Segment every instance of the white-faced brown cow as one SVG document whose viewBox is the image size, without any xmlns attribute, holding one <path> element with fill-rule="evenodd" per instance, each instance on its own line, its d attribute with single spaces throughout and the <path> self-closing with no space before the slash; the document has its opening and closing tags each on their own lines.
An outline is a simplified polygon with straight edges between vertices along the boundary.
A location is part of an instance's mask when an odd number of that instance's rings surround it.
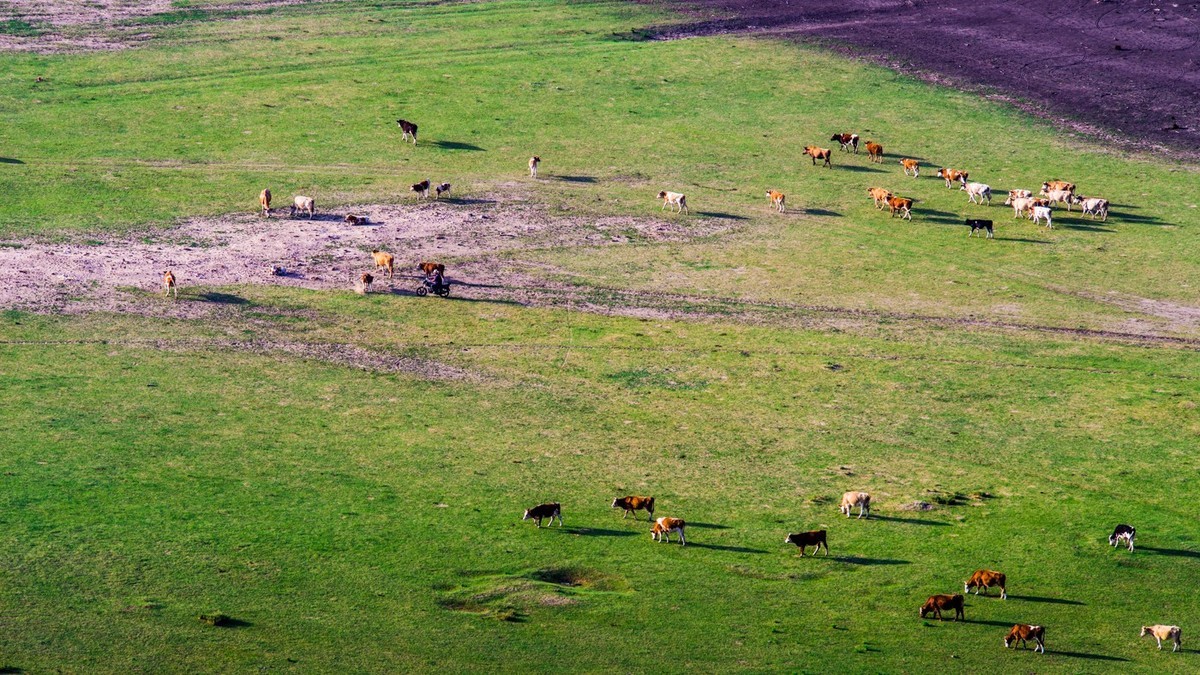
<svg viewBox="0 0 1200 675">
<path fill-rule="evenodd" d="M 623 519 L 632 514 L 637 518 L 636 511 L 641 510 L 647 511 L 647 520 L 652 520 L 655 507 L 655 498 L 652 496 L 627 496 L 614 499 L 611 506 L 613 508 L 620 508 L 624 510 Z"/>
<path fill-rule="evenodd" d="M 1001 594 L 1001 599 L 1007 599 L 1006 586 L 1006 575 L 999 572 L 988 570 L 977 570 L 972 575 L 964 584 L 964 593 L 969 593 L 971 589 L 974 589 L 977 596 L 982 588 L 986 595 L 986 589 L 993 587 L 999 587 Z"/>
<path fill-rule="evenodd" d="M 945 182 L 948 189 L 952 188 L 953 182 L 958 182 L 965 185 L 969 177 L 969 172 L 956 170 L 949 168 L 938 168 L 937 177 L 942 178 Z"/>
<path fill-rule="evenodd" d="M 1004 640 L 1004 644 L 1006 649 L 1020 641 L 1022 648 L 1027 648 L 1027 641 L 1035 641 L 1035 646 L 1034 651 L 1037 652 L 1045 653 L 1044 644 L 1044 626 L 1021 624 L 1015 624 L 1006 636 Z"/>
<path fill-rule="evenodd" d="M 669 543 L 669 539 L 670 533 L 674 532 L 678 535 L 681 545 L 686 545 L 686 540 L 684 534 L 686 524 L 683 519 L 667 517 L 662 517 L 657 519 L 652 527 L 651 533 L 653 541 L 659 541 Z"/>
</svg>

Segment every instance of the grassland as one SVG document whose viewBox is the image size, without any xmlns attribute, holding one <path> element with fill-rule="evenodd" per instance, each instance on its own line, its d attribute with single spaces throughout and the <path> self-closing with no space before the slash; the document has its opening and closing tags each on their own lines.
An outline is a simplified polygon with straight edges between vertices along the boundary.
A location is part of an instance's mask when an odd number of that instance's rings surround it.
<svg viewBox="0 0 1200 675">
<path fill-rule="evenodd" d="M 221 290 L 229 304 L 200 321 L 141 316 L 0 314 L 0 521 L 0 666 L 28 671 L 528 671 L 1195 672 L 1196 651 L 1166 655 L 1135 636 L 1144 622 L 1200 625 L 1190 593 L 1200 562 L 1194 508 L 1200 372 L 1193 351 L 903 320 L 816 330 L 781 316 L 695 311 L 688 321 L 610 316 L 481 299 L 465 302 L 247 286 Z M 157 37 L 139 50 L 71 55 L 0 55 L 0 226 L 7 237 L 73 237 L 249 208 L 263 184 L 329 205 L 399 201 L 413 179 L 452 180 L 465 197 L 514 192 L 573 216 L 654 212 L 657 189 L 685 188 L 699 217 L 737 221 L 735 233 L 685 242 L 498 253 L 535 276 L 584 288 L 651 289 L 770 302 L 1196 336 L 1188 310 L 1199 282 L 1193 168 L 1148 157 L 1122 157 L 994 104 L 809 49 L 740 37 L 644 42 L 635 30 L 667 20 L 652 8 L 619 3 L 510 2 L 287 6 L 227 18 L 189 2 L 145 28 Z M 967 240 L 959 218 L 983 211 L 931 178 L 904 179 L 895 160 L 900 155 L 967 168 L 1000 190 L 1064 176 L 1117 204 L 1105 226 L 1064 216 L 1052 234 L 987 210 L 1000 223 L 997 241 Z M 976 567 L 1005 570 L 1011 599 L 970 598 L 965 625 L 918 620 L 915 610 L 929 593 L 954 591 Z M 607 503 L 622 493 L 656 494 L 660 512 L 690 521 L 688 548 L 651 544 L 645 522 L 622 521 Z M 801 162 L 801 147 L 845 128 L 883 142 L 891 157 L 878 169 L 838 153 L 832 171 Z M 283 345 L 360 350 L 425 363 L 421 377 L 296 358 Z M 890 221 L 865 199 L 866 185 L 883 185 L 920 200 L 913 224 Z M 1015 621 L 1048 625 L 1047 656 L 1001 650 L 1000 636 Z M 803 560 L 782 544 L 787 531 L 828 527 L 832 556 Z M 567 528 L 541 531 L 519 521 L 520 509 L 551 498 L 563 502 Z M 878 518 L 840 520 L 834 499 L 846 488 L 873 492 Z M 1104 538 L 1118 520 L 1137 524 L 1140 548 L 1134 555 L 1109 549 Z M 419 120 L 421 144 L 401 146 L 394 118 Z M 794 212 L 771 215 L 762 190 L 785 189 Z M 537 187 L 521 177 L 533 152 L 547 160 Z M 219 612 L 235 619 L 229 628 L 208 627 L 196 617 Z M 902 510 L 916 500 L 935 503 L 932 512 Z"/>
</svg>

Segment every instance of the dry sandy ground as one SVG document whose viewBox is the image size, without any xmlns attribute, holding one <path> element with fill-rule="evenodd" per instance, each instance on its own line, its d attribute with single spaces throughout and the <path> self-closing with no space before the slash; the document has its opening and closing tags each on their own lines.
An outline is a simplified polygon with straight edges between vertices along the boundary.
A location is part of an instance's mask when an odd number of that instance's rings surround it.
<svg viewBox="0 0 1200 675">
<path fill-rule="evenodd" d="M 496 255 L 524 249 L 578 245 L 612 245 L 635 241 L 682 240 L 728 230 L 734 221 L 706 218 L 556 217 L 535 206 L 499 203 L 490 199 L 434 201 L 418 205 L 381 205 L 353 208 L 353 214 L 368 216 L 370 224 L 353 226 L 342 221 L 346 211 L 330 214 L 319 213 L 312 219 L 277 214 L 268 220 L 249 213 L 189 220 L 169 229 L 122 235 L 80 235 L 72 242 L 51 242 L 32 239 L 4 242 L 0 249 L 0 307 L 46 312 L 137 311 L 146 304 L 140 294 L 121 291 L 124 286 L 160 292 L 162 271 L 172 269 L 186 298 L 191 296 L 190 288 L 266 283 L 315 289 L 350 289 L 363 271 L 377 274 L 376 290 L 389 290 L 388 281 L 375 271 L 370 251 L 378 248 L 396 255 L 395 289 L 416 289 L 416 264 L 423 260 L 451 261 L 448 277 L 456 283 L 498 284 L 519 276 L 520 271 L 497 261 Z M 207 302 L 180 303 L 173 313 L 181 316 L 196 315 L 221 297 L 212 293 Z"/>
</svg>

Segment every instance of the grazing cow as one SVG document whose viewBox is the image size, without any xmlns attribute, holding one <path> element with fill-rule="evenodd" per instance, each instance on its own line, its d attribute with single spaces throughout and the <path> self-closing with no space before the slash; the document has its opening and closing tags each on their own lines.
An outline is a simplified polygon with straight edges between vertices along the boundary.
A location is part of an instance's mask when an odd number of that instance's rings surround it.
<svg viewBox="0 0 1200 675">
<path fill-rule="evenodd" d="M 270 217 L 271 213 L 271 204 L 272 196 L 269 189 L 263 189 L 260 194 L 259 198 L 260 212 L 260 216 Z"/>
<path fill-rule="evenodd" d="M 781 213 L 785 211 L 785 204 L 786 196 L 781 192 L 774 190 L 767 190 L 766 195 L 772 204 L 776 207 L 777 211 Z"/>
<path fill-rule="evenodd" d="M 915 159 L 910 159 L 906 158 L 900 160 L 900 164 L 902 165 L 905 175 L 910 175 L 914 177 L 919 177 L 919 161 Z"/>
<path fill-rule="evenodd" d="M 614 499 L 612 503 L 612 508 L 620 508 L 624 509 L 623 520 L 632 513 L 636 519 L 636 510 L 646 510 L 648 515 L 648 520 L 652 519 L 655 507 L 655 500 L 653 496 L 627 496 Z"/>
<path fill-rule="evenodd" d="M 947 189 L 952 188 L 953 182 L 959 182 L 964 185 L 969 178 L 969 172 L 961 171 L 948 168 L 938 168 L 937 177 L 945 179 Z"/>
<path fill-rule="evenodd" d="M 805 154 L 811 157 L 813 165 L 815 166 L 818 159 L 823 160 L 823 166 L 827 168 L 831 168 L 831 150 L 814 146 L 806 146 L 804 150 Z"/>
<path fill-rule="evenodd" d="M 538 170 L 539 165 L 541 160 L 540 156 L 533 156 L 528 160 L 528 165 L 530 173 L 531 178 L 537 178 Z"/>
<path fill-rule="evenodd" d="M 1064 203 L 1069 211 L 1073 200 L 1073 192 L 1065 190 L 1050 190 L 1050 191 L 1042 193 L 1051 205 L 1058 203 Z"/>
<path fill-rule="evenodd" d="M 376 249 L 371 252 L 375 265 L 377 271 L 382 269 L 387 271 L 389 281 L 393 279 L 394 275 L 394 255 Z"/>
<path fill-rule="evenodd" d="M 1045 220 L 1048 229 L 1053 229 L 1050 207 L 1044 206 L 1034 206 L 1032 210 L 1033 218 L 1033 222 L 1036 226 L 1041 220 Z"/>
<path fill-rule="evenodd" d="M 968 192 L 969 198 L 969 203 L 976 203 L 982 205 L 985 199 L 990 207 L 991 193 L 991 189 L 988 185 L 976 182 L 963 183 L 960 189 Z"/>
<path fill-rule="evenodd" d="M 435 199 L 439 199 L 444 194 L 448 194 L 451 189 L 451 184 L 447 182 L 443 182 L 435 187 Z"/>
<path fill-rule="evenodd" d="M 374 280 L 374 276 L 369 273 L 365 272 L 361 274 L 357 290 L 361 294 L 365 294 L 370 291 L 370 287 Z"/>
<path fill-rule="evenodd" d="M 977 230 L 986 230 L 986 238 L 994 238 L 993 224 L 993 220 L 970 219 L 966 219 L 965 223 L 970 229 L 969 237 L 973 236 Z"/>
<path fill-rule="evenodd" d="M 902 219 L 906 218 L 911 220 L 911 210 L 914 200 L 907 198 L 892 196 L 887 200 L 891 211 L 891 217 L 895 217 L 897 212 L 902 212 Z"/>
<path fill-rule="evenodd" d="M 173 292 L 176 299 L 178 298 L 178 294 L 176 282 L 176 278 L 172 271 L 169 270 L 162 273 L 163 277 L 164 297 L 168 296 Z"/>
<path fill-rule="evenodd" d="M 1028 198 L 1032 197 L 1032 191 L 1021 189 L 1013 189 L 1008 191 L 1008 196 L 1003 205 L 1010 205 L 1015 199 Z"/>
<path fill-rule="evenodd" d="M 420 182 L 410 185 L 410 190 L 418 195 L 419 198 L 428 199 L 429 194 L 429 190 L 431 186 L 431 182 L 428 178 Z"/>
<path fill-rule="evenodd" d="M 523 521 L 533 519 L 537 528 L 541 528 L 543 519 L 549 519 L 549 526 L 553 526 L 553 521 L 557 517 L 561 528 L 563 525 L 561 515 L 561 505 L 558 503 L 544 503 L 525 510 L 522 519 Z"/>
<path fill-rule="evenodd" d="M 1136 529 L 1132 526 L 1125 524 L 1118 524 L 1109 538 L 1109 542 L 1111 546 L 1116 547 L 1123 541 L 1127 544 L 1128 552 L 1134 552 L 1134 541 L 1136 534 Z"/>
<path fill-rule="evenodd" d="M 1100 198 L 1089 198 L 1081 196 L 1073 196 L 1073 202 L 1082 206 L 1082 215 L 1089 215 L 1093 221 L 1097 216 L 1101 216 L 1102 222 L 1107 220 L 1109 205 L 1108 200 Z"/>
<path fill-rule="evenodd" d="M 1006 588 L 1006 575 L 1002 573 L 989 570 L 977 570 L 972 575 L 964 584 L 964 593 L 969 593 L 973 587 L 977 596 L 981 588 L 985 591 L 991 587 L 999 587 L 1001 591 L 1001 599 L 1007 599 Z"/>
<path fill-rule="evenodd" d="M 920 609 L 919 614 L 920 618 L 925 618 L 928 614 L 933 613 L 935 617 L 942 621 L 941 611 L 953 609 L 955 613 L 954 620 L 956 621 L 961 618 L 965 621 L 964 608 L 964 596 L 960 594 L 940 594 L 930 596 Z"/>
<path fill-rule="evenodd" d="M 690 213 L 687 203 L 687 199 L 685 195 L 680 193 L 665 191 L 659 191 L 657 198 L 663 200 L 663 206 L 661 210 L 666 209 L 669 205 L 677 207 L 677 212 L 683 213 L 684 212 Z"/>
<path fill-rule="evenodd" d="M 889 199 L 893 196 L 891 192 L 883 188 L 877 187 L 871 187 L 873 188 L 868 188 L 867 193 L 873 200 L 877 209 L 881 209 L 888 204 Z"/>
<path fill-rule="evenodd" d="M 681 545 L 686 545 L 685 535 L 684 537 L 685 522 L 683 519 L 667 517 L 662 517 L 657 519 L 652 527 L 651 535 L 653 540 L 665 542 L 669 543 L 669 536 L 672 531 L 678 534 Z"/>
<path fill-rule="evenodd" d="M 1172 640 L 1174 645 L 1172 651 L 1175 652 L 1181 650 L 1181 631 L 1180 627 L 1171 625 L 1155 625 L 1151 626 L 1142 626 L 1139 637 L 1143 637 L 1147 635 L 1154 635 L 1158 644 L 1158 649 L 1162 650 L 1162 640 Z"/>
<path fill-rule="evenodd" d="M 417 142 L 417 136 L 418 126 L 415 124 L 403 119 L 397 119 L 397 125 L 402 129 L 402 141 L 410 138 L 414 146 Z"/>
<path fill-rule="evenodd" d="M 1004 644 L 1006 649 L 1013 645 L 1019 641 L 1023 649 L 1027 647 L 1026 640 L 1031 640 L 1035 642 L 1035 652 L 1045 653 L 1044 644 L 1044 626 L 1021 624 L 1015 624 L 1004 639 Z"/>
<path fill-rule="evenodd" d="M 362 225 L 366 225 L 370 222 L 368 216 L 360 216 L 349 214 L 344 217 L 344 222 L 353 226 Z"/>
<path fill-rule="evenodd" d="M 795 533 L 789 533 L 785 539 L 785 544 L 792 544 L 796 546 L 800 549 L 800 557 L 804 557 L 806 546 L 814 546 L 813 556 L 824 546 L 825 552 L 825 556 L 828 556 L 827 535 L 827 530 L 816 530 L 807 532 Z"/>
<path fill-rule="evenodd" d="M 306 213 L 310 220 L 315 212 L 315 203 L 312 198 L 304 196 L 295 196 L 290 211 L 290 217 L 295 217 L 297 212 Z"/>
<path fill-rule="evenodd" d="M 877 163 L 883 163 L 883 145 L 868 140 L 865 145 L 868 152 L 870 161 Z"/>
<path fill-rule="evenodd" d="M 1043 182 L 1040 194 L 1045 197 L 1050 191 L 1057 190 L 1064 190 L 1073 193 L 1076 186 L 1072 183 L 1066 181 L 1056 180 Z"/>
<path fill-rule="evenodd" d="M 849 518 L 853 507 L 858 507 L 860 510 L 858 518 L 869 517 L 870 509 L 870 497 L 869 493 L 858 491 L 848 491 L 843 494 L 840 506 L 840 511 Z"/>
<path fill-rule="evenodd" d="M 417 269 L 426 275 L 430 275 L 437 271 L 444 275 L 445 273 L 445 265 L 441 263 L 425 261 L 421 261 L 418 265 Z"/>
<path fill-rule="evenodd" d="M 852 149 L 855 154 L 858 154 L 859 139 L 859 135 L 851 133 L 844 133 L 840 134 L 833 134 L 829 140 L 839 142 L 842 151 L 849 151 Z"/>
</svg>

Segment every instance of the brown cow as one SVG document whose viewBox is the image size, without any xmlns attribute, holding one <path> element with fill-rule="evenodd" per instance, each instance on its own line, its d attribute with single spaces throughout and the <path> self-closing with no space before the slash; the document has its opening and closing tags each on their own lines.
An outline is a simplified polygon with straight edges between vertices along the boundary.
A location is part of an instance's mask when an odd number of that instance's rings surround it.
<svg viewBox="0 0 1200 675">
<path fill-rule="evenodd" d="M 936 176 L 945 180 L 947 188 L 952 188 L 953 182 L 960 182 L 964 186 L 969 178 L 969 172 L 961 171 L 948 168 L 939 168 Z"/>
<path fill-rule="evenodd" d="M 955 612 L 954 620 L 956 621 L 961 618 L 965 621 L 964 608 L 964 596 L 960 594 L 940 594 L 931 596 L 928 599 L 920 609 L 919 614 L 922 619 L 926 617 L 929 613 L 933 613 L 935 617 L 942 621 L 941 611 L 953 609 Z"/>
<path fill-rule="evenodd" d="M 909 159 L 905 158 L 900 160 L 900 164 L 902 165 L 905 175 L 911 175 L 914 177 L 919 177 L 919 161 L 914 159 Z"/>
<path fill-rule="evenodd" d="M 360 294 L 364 294 L 364 295 L 370 291 L 370 287 L 374 280 L 374 276 L 369 273 L 365 272 L 361 274 L 356 290 Z"/>
<path fill-rule="evenodd" d="M 825 551 L 825 555 L 828 556 L 827 535 L 827 530 L 812 531 L 797 533 L 789 533 L 785 539 L 785 544 L 792 544 L 796 546 L 800 549 L 800 557 L 804 557 L 806 546 L 814 546 L 814 557 L 823 545 Z"/>
<path fill-rule="evenodd" d="M 870 160 L 875 163 L 882 163 L 883 159 L 883 145 L 868 140 L 866 143 L 866 148 L 868 152 Z"/>
<path fill-rule="evenodd" d="M 833 134 L 829 140 L 839 142 L 842 151 L 849 151 L 852 149 L 855 154 L 858 154 L 859 135 L 852 133 Z"/>
<path fill-rule="evenodd" d="M 394 275 L 394 255 L 376 249 L 372 251 L 372 255 L 377 270 L 382 269 L 386 270 L 389 276 L 389 280 L 393 279 Z"/>
<path fill-rule="evenodd" d="M 889 199 L 893 196 L 891 192 L 883 188 L 877 187 L 871 187 L 873 188 L 868 188 L 867 193 L 873 200 L 877 209 L 881 209 L 887 204 Z"/>
<path fill-rule="evenodd" d="M 891 210 L 891 217 L 894 217 L 898 211 L 903 212 L 902 219 L 911 219 L 911 208 L 915 200 L 893 196 L 889 198 L 888 203 Z"/>
<path fill-rule="evenodd" d="M 651 535 L 653 540 L 669 543 L 669 536 L 671 532 L 677 533 L 679 537 L 681 545 L 685 546 L 686 542 L 684 534 L 685 522 L 683 519 L 667 517 L 663 517 L 657 519 L 652 527 Z"/>
<path fill-rule="evenodd" d="M 163 272 L 163 276 L 164 298 L 173 292 L 176 299 L 178 298 L 178 294 L 176 282 L 176 278 L 172 271 L 168 270 Z"/>
<path fill-rule="evenodd" d="M 1004 643 L 1006 649 L 1020 640 L 1022 648 L 1027 648 L 1026 640 L 1031 640 L 1035 642 L 1035 652 L 1045 653 L 1044 644 L 1044 626 L 1021 624 L 1015 624 L 1005 638 Z"/>
<path fill-rule="evenodd" d="M 806 146 L 804 150 L 805 154 L 811 157 L 813 165 L 815 166 L 818 159 L 823 160 L 823 166 L 827 168 L 831 168 L 831 150 L 814 146 Z"/>
<path fill-rule="evenodd" d="M 624 509 L 623 520 L 632 513 L 636 519 L 636 510 L 646 510 L 648 515 L 648 520 L 652 520 L 655 507 L 655 498 L 652 496 L 647 497 L 643 496 L 627 496 L 614 499 L 612 503 L 612 508 L 620 508 Z"/>
<path fill-rule="evenodd" d="M 426 275 L 432 274 L 436 271 L 441 272 L 444 276 L 445 272 L 445 265 L 441 263 L 422 261 L 417 267 L 417 269 Z"/>
<path fill-rule="evenodd" d="M 265 189 L 261 191 L 259 199 L 260 209 L 260 216 L 270 217 L 271 213 L 271 204 L 272 196 L 269 189 Z"/>
<path fill-rule="evenodd" d="M 977 570 L 972 575 L 964 584 L 964 593 L 969 593 L 973 587 L 978 596 L 980 589 L 986 590 L 991 587 L 999 587 L 1001 591 L 1001 599 L 1007 599 L 1006 588 L 1006 575 L 1002 573 L 989 570 Z"/>
</svg>

